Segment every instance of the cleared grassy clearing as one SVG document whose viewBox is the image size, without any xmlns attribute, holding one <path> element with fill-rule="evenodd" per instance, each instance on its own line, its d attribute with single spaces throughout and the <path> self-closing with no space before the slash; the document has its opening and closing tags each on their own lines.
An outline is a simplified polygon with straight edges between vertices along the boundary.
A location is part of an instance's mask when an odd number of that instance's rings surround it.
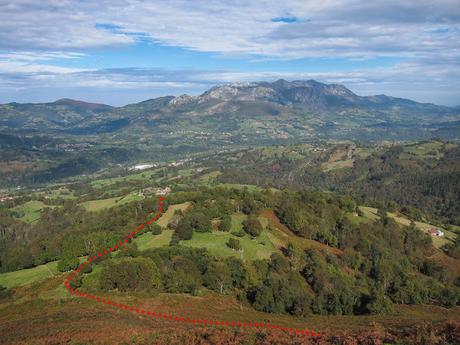
<svg viewBox="0 0 460 345">
<path fill-rule="evenodd" d="M 373 221 L 373 218 L 365 216 L 357 216 L 351 213 L 348 213 L 345 215 L 348 220 L 354 224 L 357 225 L 365 223 L 369 223 Z"/>
<path fill-rule="evenodd" d="M 215 231 L 211 233 L 199 233 L 195 232 L 191 240 L 181 241 L 181 245 L 199 248 L 206 248 L 212 255 L 225 257 L 230 256 L 234 256 L 245 260 L 268 259 L 273 252 L 277 251 L 277 247 L 271 241 L 271 236 L 266 228 L 268 224 L 267 218 L 259 217 L 264 229 L 260 236 L 254 239 L 246 234 L 242 237 L 238 237 L 231 234 L 232 231 L 237 231 L 242 229 L 242 222 L 248 217 L 243 214 L 234 214 L 231 216 L 232 220 L 231 231 L 227 232 Z M 231 237 L 239 240 L 242 248 L 242 251 L 236 251 L 228 247 L 226 244 Z"/>
<path fill-rule="evenodd" d="M 12 288 L 29 284 L 52 277 L 59 273 L 57 269 L 57 261 L 56 261 L 45 264 L 33 268 L 20 270 L 12 272 L 2 273 L 0 275 L 0 284 L 8 288 Z"/>
<path fill-rule="evenodd" d="M 230 188 L 239 189 L 243 189 L 247 188 L 249 192 L 250 191 L 259 191 L 263 189 L 259 187 L 254 185 L 238 184 L 226 183 L 222 183 L 222 184 L 215 185 L 219 187 Z"/>
<path fill-rule="evenodd" d="M 91 182 L 91 185 L 96 188 L 100 188 L 119 182 L 123 182 L 135 180 L 150 180 L 159 170 L 160 169 L 156 169 L 152 170 L 147 170 L 142 172 L 129 175 L 121 177 L 117 177 L 104 179 L 95 180 Z"/>
<path fill-rule="evenodd" d="M 116 205 L 117 201 L 121 198 L 117 197 L 112 198 L 98 200 L 95 200 L 87 201 L 80 204 L 88 211 L 93 211 L 93 212 L 101 210 L 106 208 L 110 208 Z"/>
<path fill-rule="evenodd" d="M 62 272 L 59 272 L 57 268 L 58 264 L 58 261 L 53 261 L 46 264 L 41 265 L 31 268 L 18 270 L 12 272 L 0 273 L 0 284 L 8 288 L 12 288 L 27 285 L 54 277 L 62 274 Z M 86 260 L 86 257 L 79 257 L 80 263 Z"/>
<path fill-rule="evenodd" d="M 349 168 L 353 167 L 354 161 L 353 159 L 348 159 L 346 160 L 341 160 L 328 163 L 325 163 L 323 166 L 323 170 L 327 172 L 328 171 L 344 168 Z"/>
<path fill-rule="evenodd" d="M 359 208 L 363 213 L 363 217 L 373 220 L 375 220 L 379 219 L 379 216 L 377 216 L 377 210 L 378 209 L 369 207 L 363 206 L 359 206 Z"/>
<path fill-rule="evenodd" d="M 412 145 L 405 146 L 404 148 L 404 152 L 410 153 L 414 155 L 420 156 L 433 155 L 435 156 L 438 155 L 438 150 L 442 149 L 443 145 L 445 145 L 441 142 L 437 141 L 429 141 L 431 142 L 424 143 L 420 143 Z"/>
<path fill-rule="evenodd" d="M 113 207 L 117 205 L 122 205 L 130 202 L 144 199 L 145 198 L 134 193 L 127 195 L 123 197 L 117 197 L 98 200 L 94 200 L 88 201 L 81 203 L 81 204 L 86 210 L 94 212 L 107 208 Z"/>
<path fill-rule="evenodd" d="M 37 192 L 33 194 L 37 196 L 40 197 L 47 197 L 51 199 L 59 198 L 66 199 L 76 199 L 77 197 L 66 187 L 60 187 L 60 188 L 49 190 L 51 191 L 47 191 Z"/>
<path fill-rule="evenodd" d="M 157 224 L 161 226 L 162 228 L 166 228 L 169 222 L 173 216 L 175 211 L 178 210 L 182 210 L 180 211 L 184 212 L 189 208 L 191 204 L 188 202 L 185 203 L 172 205 L 168 205 L 168 210 L 158 219 Z"/>
<path fill-rule="evenodd" d="M 200 182 L 206 184 L 208 184 L 214 181 L 215 179 L 216 178 L 222 174 L 220 171 L 212 171 L 200 177 Z"/>
<path fill-rule="evenodd" d="M 10 210 L 15 211 L 23 215 L 17 219 L 19 219 L 28 223 L 34 223 L 40 219 L 42 210 L 47 207 L 51 208 L 56 206 L 47 205 L 40 201 L 33 200 L 20 205 L 18 205 Z"/>
<path fill-rule="evenodd" d="M 199 233 L 195 232 L 191 240 L 181 241 L 181 245 L 198 248 L 205 248 L 209 251 L 211 255 L 227 257 L 228 256 L 234 256 L 245 260 L 268 259 L 273 252 L 277 250 L 271 241 L 265 229 L 261 235 L 254 239 L 251 239 L 247 234 L 243 237 L 237 237 L 227 232 Z M 226 242 L 232 237 L 239 240 L 242 248 L 241 252 L 233 250 L 226 245 Z"/>
<path fill-rule="evenodd" d="M 168 245 L 170 242 L 174 231 L 172 230 L 164 229 L 160 235 L 154 235 L 150 233 L 146 233 L 141 235 L 134 240 L 134 243 L 136 243 L 140 252 L 148 249 L 157 248 Z"/>
</svg>

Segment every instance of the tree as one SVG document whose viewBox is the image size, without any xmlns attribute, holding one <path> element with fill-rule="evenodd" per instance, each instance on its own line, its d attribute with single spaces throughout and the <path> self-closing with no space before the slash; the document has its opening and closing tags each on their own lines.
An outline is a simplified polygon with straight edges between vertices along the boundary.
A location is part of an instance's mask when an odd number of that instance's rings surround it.
<svg viewBox="0 0 460 345">
<path fill-rule="evenodd" d="M 249 276 L 247 269 L 243 262 L 237 258 L 233 257 L 229 257 L 226 259 L 226 263 L 229 269 L 231 274 L 232 282 L 233 287 L 238 288 L 246 288 L 248 284 Z"/>
<path fill-rule="evenodd" d="M 229 238 L 228 242 L 225 244 L 229 247 L 235 250 L 239 250 L 241 249 L 241 245 L 239 239 Z"/>
<path fill-rule="evenodd" d="M 219 225 L 219 230 L 222 231 L 227 232 L 231 230 L 232 221 L 230 216 L 228 215 L 224 215 L 221 220 L 220 224 Z"/>
<path fill-rule="evenodd" d="M 242 200 L 242 204 L 241 206 L 242 212 L 249 215 L 249 214 L 256 213 L 260 208 L 258 204 L 251 198 L 247 197 Z"/>
<path fill-rule="evenodd" d="M 153 224 L 151 227 L 151 233 L 154 235 L 158 235 L 162 233 L 162 229 L 160 225 L 156 224 Z"/>
<path fill-rule="evenodd" d="M 167 270 L 163 275 L 163 283 L 165 290 L 169 292 L 180 293 L 189 293 L 196 294 L 200 287 L 202 282 L 201 274 L 196 265 L 192 260 L 183 256 L 177 256 L 172 259 L 172 269 Z"/>
<path fill-rule="evenodd" d="M 197 212 L 195 213 L 191 213 L 184 218 L 185 219 L 189 222 L 193 230 L 199 232 L 211 232 L 212 230 L 212 225 L 209 218 L 203 213 L 201 212 Z"/>
<path fill-rule="evenodd" d="M 243 225 L 244 231 L 253 237 L 256 237 L 260 235 L 262 231 L 262 226 L 260 222 L 257 218 L 256 216 L 250 215 L 247 220 L 244 221 Z"/>
<path fill-rule="evenodd" d="M 193 229 L 189 221 L 185 218 L 184 218 L 179 221 L 179 223 L 175 231 L 175 235 L 181 240 L 189 240 L 192 238 L 193 234 Z"/>
<path fill-rule="evenodd" d="M 366 308 L 369 313 L 374 314 L 387 314 L 392 312 L 393 310 L 393 305 L 390 299 L 381 292 L 377 291 L 373 291 L 375 292 L 370 296 L 370 301 L 367 303 Z"/>
<path fill-rule="evenodd" d="M 289 271 L 290 267 L 289 263 L 287 259 L 281 255 L 277 253 L 272 253 L 270 257 L 270 268 L 275 271 L 279 273 L 285 272 Z"/>
<path fill-rule="evenodd" d="M 223 262 L 211 262 L 204 276 L 204 284 L 209 288 L 218 292 L 222 294 L 228 291 L 231 286 L 232 280 L 231 273 L 227 265 Z"/>
<path fill-rule="evenodd" d="M 79 260 L 77 257 L 70 255 L 65 254 L 63 258 L 58 262 L 58 266 L 57 267 L 60 272 L 64 272 L 73 270 L 77 268 L 80 264 Z"/>
<path fill-rule="evenodd" d="M 274 312 L 275 306 L 275 302 L 272 288 L 268 286 L 263 285 L 256 288 L 254 294 L 253 307 L 258 310 L 266 312 Z"/>
</svg>

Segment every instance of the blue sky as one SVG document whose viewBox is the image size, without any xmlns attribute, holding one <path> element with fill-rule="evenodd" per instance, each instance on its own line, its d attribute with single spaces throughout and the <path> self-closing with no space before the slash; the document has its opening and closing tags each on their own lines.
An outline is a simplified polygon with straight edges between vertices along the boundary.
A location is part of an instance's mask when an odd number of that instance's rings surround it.
<svg viewBox="0 0 460 345">
<path fill-rule="evenodd" d="M 355 0 L 283 1 L 256 0 L 252 1 L 120 0 L 46 0 L 42 1 L 24 0 L 0 1 L 0 102 L 45 102 L 65 97 L 117 105 L 121 105 L 164 95 L 198 94 L 216 84 L 241 81 L 314 79 L 325 82 L 342 83 L 360 95 L 384 94 L 440 104 L 460 105 L 460 2 L 456 0 L 359 1 Z"/>
</svg>

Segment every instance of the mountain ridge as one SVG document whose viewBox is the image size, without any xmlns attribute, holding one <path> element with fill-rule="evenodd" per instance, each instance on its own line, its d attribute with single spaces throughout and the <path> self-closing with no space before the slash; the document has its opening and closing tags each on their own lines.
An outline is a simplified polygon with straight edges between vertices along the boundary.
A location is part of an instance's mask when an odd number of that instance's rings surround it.
<svg viewBox="0 0 460 345">
<path fill-rule="evenodd" d="M 345 85 L 334 83 L 323 83 L 312 79 L 308 80 L 298 80 L 288 81 L 284 79 L 279 79 L 273 82 L 262 81 L 256 82 L 240 82 L 217 84 L 199 95 L 195 96 L 184 94 L 178 96 L 166 95 L 153 98 L 149 98 L 145 100 L 120 106 L 113 106 L 108 104 L 96 102 L 90 102 L 82 100 L 70 98 L 63 98 L 49 102 L 30 102 L 22 103 L 16 102 L 0 103 L 0 106 L 11 105 L 42 105 L 46 104 L 63 105 L 77 105 L 100 106 L 115 108 L 123 108 L 131 105 L 144 103 L 163 98 L 180 99 L 186 99 L 184 98 L 194 99 L 206 96 L 210 91 L 223 88 L 252 87 L 258 87 L 262 86 L 267 87 L 267 85 L 276 86 L 282 85 L 287 88 L 292 88 L 292 86 L 310 86 L 315 85 L 323 88 L 328 87 L 338 90 L 340 89 L 351 96 L 368 99 L 377 98 L 384 98 L 396 100 L 402 100 L 418 104 L 429 105 L 446 108 L 455 109 L 460 108 L 460 105 L 454 106 L 439 105 L 431 102 L 420 102 L 405 98 L 392 96 L 384 94 L 380 94 L 365 96 L 360 96 L 348 89 Z"/>
<path fill-rule="evenodd" d="M 384 140 L 394 140 L 398 133 L 410 129 L 411 133 L 410 138 L 423 138 L 430 137 L 430 131 L 436 131 L 442 122 L 443 132 L 448 139 L 459 138 L 459 128 L 455 125 L 454 131 L 445 128 L 447 124 L 460 120 L 460 109 L 426 103 L 419 103 L 412 100 L 383 95 L 359 96 L 341 84 L 327 84 L 312 80 L 300 80 L 288 81 L 281 79 L 273 82 L 264 81 L 260 82 L 230 83 L 214 86 L 197 96 L 186 95 L 157 97 L 119 107 L 68 99 L 63 99 L 50 103 L 11 103 L 0 105 L 0 131 L 43 132 L 58 132 L 79 135 L 98 135 L 106 133 L 115 133 L 120 136 L 131 136 L 133 132 L 140 133 L 153 133 L 161 129 L 170 132 L 189 130 L 218 134 L 226 131 L 239 137 L 257 134 L 261 127 L 269 137 L 288 138 L 297 139 L 306 135 L 328 139 L 346 138 L 347 131 L 353 133 L 359 131 L 359 136 L 349 135 L 353 138 L 370 137 L 369 133 L 379 131 Z M 391 128 L 393 132 L 387 132 Z"/>
</svg>

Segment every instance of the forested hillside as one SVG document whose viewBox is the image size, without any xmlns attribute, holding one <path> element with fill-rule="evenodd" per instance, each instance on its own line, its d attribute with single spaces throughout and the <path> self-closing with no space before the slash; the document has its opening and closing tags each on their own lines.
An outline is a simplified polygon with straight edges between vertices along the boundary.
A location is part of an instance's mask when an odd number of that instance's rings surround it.
<svg viewBox="0 0 460 345">
<path fill-rule="evenodd" d="M 351 198 L 316 192 L 279 192 L 269 191 L 253 192 L 223 189 L 178 193 L 167 199 L 167 203 L 192 202 L 187 212 L 176 212 L 177 219 L 168 225 L 173 231 L 169 246 L 139 251 L 136 237 L 113 257 L 97 264 L 102 270 L 89 270 L 76 286 L 93 291 L 106 290 L 184 293 L 199 294 L 204 287 L 220 294 L 233 294 L 257 310 L 272 313 L 286 313 L 295 315 L 322 314 L 358 314 L 391 312 L 393 304 L 436 304 L 451 307 L 459 302 L 459 270 L 432 258 L 437 251 L 432 245 L 430 237 L 414 227 L 402 227 L 384 215 L 376 220 L 353 215 L 357 210 L 357 203 Z M 97 212 L 88 212 L 71 202 L 44 212 L 39 221 L 32 225 L 25 226 L 4 215 L 0 268 L 3 272 L 31 267 L 59 259 L 58 270 L 67 271 L 79 265 L 78 257 L 92 254 L 117 243 L 127 229 L 143 221 L 156 207 L 155 197 Z M 231 231 L 227 245 L 233 254 L 223 257 L 208 252 L 205 243 L 201 249 L 188 246 L 198 235 L 208 233 L 216 236 Z M 249 259 L 241 251 L 247 240 L 260 242 L 260 248 L 274 245 L 268 255 Z M 234 213 L 245 215 L 241 230 L 233 230 L 231 225 L 225 224 Z M 157 235 L 164 231 L 156 225 L 145 230 Z M 272 223 L 276 213 L 281 223 Z M 267 212 L 275 212 L 270 218 L 266 218 Z M 137 272 L 135 279 L 130 272 Z"/>
<path fill-rule="evenodd" d="M 270 149 L 266 148 L 242 151 L 235 154 L 228 154 L 208 163 L 223 171 L 218 180 L 222 182 L 236 182 L 278 187 L 294 187 L 320 190 L 325 189 L 352 195 L 362 203 L 368 203 L 391 210 L 399 210 L 416 220 L 428 216 L 443 223 L 460 224 L 460 167 L 458 163 L 460 159 L 460 148 L 456 145 L 434 140 L 417 144 L 399 145 L 376 148 L 346 144 L 327 146 L 306 146 L 296 145 Z"/>
</svg>

